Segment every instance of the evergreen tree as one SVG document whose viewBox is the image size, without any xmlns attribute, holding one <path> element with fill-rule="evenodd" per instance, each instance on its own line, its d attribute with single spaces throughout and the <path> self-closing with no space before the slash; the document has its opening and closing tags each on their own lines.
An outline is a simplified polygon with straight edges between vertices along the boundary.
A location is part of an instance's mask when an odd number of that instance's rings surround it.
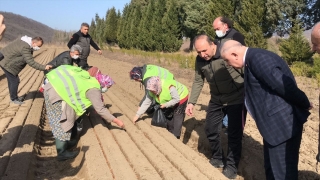
<svg viewBox="0 0 320 180">
<path fill-rule="evenodd" d="M 208 8 L 209 0 L 184 0 L 186 1 L 181 1 L 182 13 L 181 19 L 183 20 L 183 24 L 182 29 L 184 33 L 185 36 L 190 38 L 190 50 L 192 50 L 193 46 L 192 41 L 195 36 L 199 34 L 204 33 L 206 32 L 206 28 L 208 24 L 208 19 L 204 14 L 209 10 Z"/>
<path fill-rule="evenodd" d="M 129 15 L 130 11 L 130 7 L 129 4 L 126 4 L 123 10 L 122 17 L 121 16 L 120 24 L 118 30 L 118 39 L 119 47 L 123 48 L 127 48 L 128 47 L 127 44 L 127 33 L 128 29 L 126 29 L 128 22 Z"/>
<path fill-rule="evenodd" d="M 294 24 L 296 25 L 291 29 L 290 37 L 287 39 L 282 41 L 279 48 L 282 54 L 282 58 L 286 60 L 288 64 L 291 64 L 296 61 L 308 61 L 312 57 L 313 53 L 311 50 L 308 40 L 303 36 L 303 30 L 301 27 L 301 22 L 300 24 L 298 20 L 295 20 Z"/>
<path fill-rule="evenodd" d="M 107 42 L 110 43 L 115 43 L 117 39 L 117 15 L 116 10 L 113 6 L 108 12 L 106 22 L 106 28 L 104 32 L 104 37 L 105 37 Z"/>
<path fill-rule="evenodd" d="M 103 46 L 105 42 L 104 33 L 105 25 L 104 18 L 100 19 L 102 18 L 99 18 L 99 15 L 96 23 L 97 25 L 96 24 L 96 29 L 95 33 L 96 35 L 96 39 L 95 39 L 99 45 L 101 49 L 102 47 L 103 49 Z"/>
<path fill-rule="evenodd" d="M 252 47 L 267 48 L 267 42 L 262 28 L 265 18 L 264 19 L 266 10 L 264 4 L 264 0 L 249 0 L 245 1 L 241 1 L 241 8 L 242 9 L 241 13 L 238 17 L 238 29 L 245 37 L 245 41 L 248 46 Z"/>
<path fill-rule="evenodd" d="M 89 30 L 89 35 L 90 33 L 91 37 L 95 37 L 96 25 L 94 19 L 92 19 Z"/>
<path fill-rule="evenodd" d="M 155 11 L 153 12 L 153 16 L 151 28 L 151 35 L 152 39 L 155 43 L 154 42 L 154 47 L 152 47 L 152 50 L 161 51 L 163 50 L 162 37 L 163 33 L 162 24 L 162 19 L 166 11 L 166 0 L 156 0 L 155 7 Z"/>
<path fill-rule="evenodd" d="M 162 20 L 162 40 L 161 40 L 163 47 L 163 51 L 168 52 L 172 52 L 177 51 L 181 47 L 182 41 L 182 37 L 181 28 L 179 20 L 179 13 L 178 8 L 174 0 L 171 0 L 168 11 L 165 14 Z"/>
<path fill-rule="evenodd" d="M 140 42 L 139 41 L 139 34 L 140 34 L 138 30 L 139 30 L 139 26 L 142 16 L 141 9 L 141 5 L 137 4 L 138 5 L 135 5 L 134 11 L 131 17 L 132 18 L 130 26 L 130 30 L 129 35 L 130 38 L 128 43 L 130 48 L 134 48 L 138 49 L 139 47 Z"/>
<path fill-rule="evenodd" d="M 141 43 L 140 48 L 143 50 L 149 51 L 153 51 L 155 49 L 153 49 L 155 42 L 152 38 L 151 30 L 152 26 L 153 14 L 155 10 L 154 0 L 150 0 L 150 1 L 147 8 L 145 9 L 146 11 L 140 23 L 139 28 L 140 35 L 139 36 L 139 42 Z"/>
<path fill-rule="evenodd" d="M 267 20 L 272 22 L 269 26 L 273 27 L 278 35 L 282 37 L 286 34 L 288 34 L 290 30 L 294 25 L 295 21 L 295 19 L 299 18 L 304 13 L 307 3 L 306 5 L 306 0 L 266 0 L 267 15 Z M 300 24 L 303 26 L 304 28 L 304 24 Z"/>
</svg>

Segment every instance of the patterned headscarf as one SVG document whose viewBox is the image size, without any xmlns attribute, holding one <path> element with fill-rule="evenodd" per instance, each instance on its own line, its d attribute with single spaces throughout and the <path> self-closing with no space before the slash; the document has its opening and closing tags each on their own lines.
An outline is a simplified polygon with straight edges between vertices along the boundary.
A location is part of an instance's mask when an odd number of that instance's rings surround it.
<svg viewBox="0 0 320 180">
<path fill-rule="evenodd" d="M 107 88 L 111 87 L 114 83 L 115 85 L 115 83 L 110 76 L 102 74 L 100 70 L 96 67 L 93 67 L 88 70 L 88 71 L 90 75 L 91 76 L 96 78 L 100 84 L 101 87 L 109 87 Z"/>
<path fill-rule="evenodd" d="M 136 80 L 143 79 L 142 76 L 142 67 L 134 67 L 129 73 L 131 79 Z"/>
<path fill-rule="evenodd" d="M 161 81 L 159 77 L 157 76 L 153 76 L 147 81 L 147 85 L 146 89 L 152 91 L 156 92 L 157 96 L 158 95 L 160 94 L 162 90 Z"/>
</svg>

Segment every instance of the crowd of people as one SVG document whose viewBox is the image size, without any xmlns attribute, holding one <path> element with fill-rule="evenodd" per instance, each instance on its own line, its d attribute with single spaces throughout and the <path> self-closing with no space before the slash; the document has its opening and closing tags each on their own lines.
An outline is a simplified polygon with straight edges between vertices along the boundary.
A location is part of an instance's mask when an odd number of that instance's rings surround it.
<svg viewBox="0 0 320 180">
<path fill-rule="evenodd" d="M 222 172 L 227 178 L 232 179 L 236 178 L 241 157 L 243 133 L 247 112 L 253 117 L 263 138 L 264 162 L 266 179 L 289 180 L 298 179 L 298 173 L 299 151 L 302 137 L 303 125 L 307 120 L 313 106 L 304 92 L 299 89 L 292 73 L 286 62 L 275 53 L 262 49 L 245 47 L 245 37 L 233 27 L 233 22 L 226 17 L 217 17 L 212 24 L 217 36 L 213 38 L 205 34 L 201 34 L 195 37 L 193 41 L 194 48 L 198 54 L 195 61 L 195 75 L 190 93 L 186 86 L 176 80 L 173 73 L 166 69 L 159 66 L 149 64 L 135 67 L 129 73 L 130 79 L 134 80 L 144 86 L 145 94 L 132 121 L 135 125 L 144 113 L 153 113 L 149 109 L 158 104 L 162 110 L 171 109 L 172 117 L 167 117 L 166 129 L 178 139 L 180 138 L 181 130 L 185 115 L 194 116 L 194 108 L 206 80 L 209 85 L 210 93 L 204 130 L 211 148 L 211 157 L 208 163 L 217 168 L 223 168 Z M 38 70 L 44 71 L 45 79 L 41 90 L 44 95 L 47 114 L 56 143 L 57 157 L 59 161 L 75 158 L 80 151 L 71 151 L 78 141 L 82 123 L 84 117 L 89 110 L 97 113 L 108 123 L 112 122 L 124 129 L 124 122 L 113 116 L 104 105 L 102 96 L 114 83 L 111 77 L 102 73 L 97 67 L 89 66 L 87 60 L 90 53 L 90 45 L 100 54 L 103 53 L 88 33 L 89 25 L 83 22 L 79 31 L 73 35 L 68 44 L 69 50 L 58 55 L 50 62 L 45 65 L 37 63 L 32 56 L 33 52 L 39 50 L 44 43 L 42 37 L 33 37 L 23 36 L 12 42 L 0 50 L 0 66 L 7 77 L 11 103 L 19 105 L 24 103 L 23 97 L 18 97 L 19 74 L 27 64 Z M 313 27 L 311 38 L 313 51 L 320 54 L 320 23 Z M 227 135 L 228 144 L 226 156 L 224 155 L 220 135 L 224 127 Z M 0 38 L 4 31 L 3 16 L 0 15 Z M 320 159 L 318 153 L 316 160 Z"/>
</svg>

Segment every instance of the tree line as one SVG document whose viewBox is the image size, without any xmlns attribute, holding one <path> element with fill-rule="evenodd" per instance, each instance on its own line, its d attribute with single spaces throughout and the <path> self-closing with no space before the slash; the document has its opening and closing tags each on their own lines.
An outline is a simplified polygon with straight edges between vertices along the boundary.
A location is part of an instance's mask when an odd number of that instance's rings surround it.
<svg viewBox="0 0 320 180">
<path fill-rule="evenodd" d="M 315 0 L 229 0 L 131 0 L 131 2 L 125 5 L 121 13 L 114 8 L 108 9 L 105 17 L 100 18 L 97 13 L 91 23 L 90 32 L 91 36 L 101 45 L 105 43 L 116 43 L 122 48 L 131 49 L 131 48 L 149 51 L 176 52 L 182 44 L 182 38 L 186 37 L 192 40 L 196 35 L 205 33 L 214 38 L 215 33 L 212 27 L 212 23 L 215 18 L 221 16 L 225 16 L 233 20 L 235 29 L 241 32 L 245 37 L 246 44 L 251 47 L 267 48 L 267 39 L 271 37 L 275 33 L 281 37 L 289 34 L 291 38 L 280 41 L 280 49 L 283 55 L 296 50 L 299 58 L 304 54 L 310 55 L 309 48 L 301 48 L 301 46 L 308 46 L 307 40 L 302 35 L 303 30 L 310 29 L 314 23 L 320 20 L 320 2 Z M 192 48 L 192 43 L 189 47 Z"/>
</svg>

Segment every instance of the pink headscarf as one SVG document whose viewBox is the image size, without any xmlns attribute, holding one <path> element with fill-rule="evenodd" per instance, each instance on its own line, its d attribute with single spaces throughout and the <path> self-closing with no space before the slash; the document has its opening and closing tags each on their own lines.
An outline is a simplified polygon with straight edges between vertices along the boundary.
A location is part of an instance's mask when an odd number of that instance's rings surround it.
<svg viewBox="0 0 320 180">
<path fill-rule="evenodd" d="M 93 67 L 88 70 L 88 71 L 91 76 L 96 78 L 100 84 L 101 87 L 106 87 L 110 88 L 114 83 L 115 85 L 115 83 L 110 76 L 102 74 L 100 70 L 96 67 Z"/>
<path fill-rule="evenodd" d="M 160 94 L 162 90 L 161 81 L 159 77 L 157 76 L 153 76 L 147 81 L 147 85 L 146 89 L 152 91 L 156 92 L 157 96 L 158 95 Z"/>
</svg>

